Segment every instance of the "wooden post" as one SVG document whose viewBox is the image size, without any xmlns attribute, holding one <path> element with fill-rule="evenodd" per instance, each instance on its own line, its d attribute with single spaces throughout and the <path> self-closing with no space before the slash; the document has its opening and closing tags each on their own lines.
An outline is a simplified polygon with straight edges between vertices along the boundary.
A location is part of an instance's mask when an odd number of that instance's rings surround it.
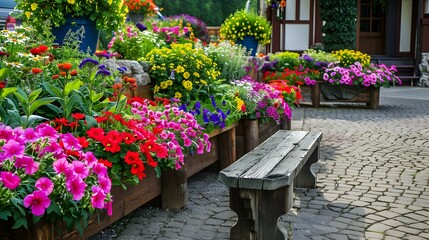
<svg viewBox="0 0 429 240">
<path fill-rule="evenodd" d="M 291 119 L 282 119 L 280 125 L 280 129 L 283 130 L 291 130 Z"/>
<path fill-rule="evenodd" d="M 244 154 L 252 150 L 257 146 L 259 145 L 259 139 L 258 120 L 256 119 L 243 119 L 244 131 Z"/>
<path fill-rule="evenodd" d="M 236 138 L 235 140 L 236 133 L 235 135 L 236 129 L 234 128 L 231 129 L 218 135 L 218 147 L 219 151 L 218 152 L 219 164 L 220 170 L 222 170 L 230 165 L 234 162 L 236 161 Z"/>
<path fill-rule="evenodd" d="M 311 87 L 311 98 L 313 107 L 314 107 L 318 108 L 320 105 L 320 86 L 318 82 L 316 82 L 316 84 Z"/>
<path fill-rule="evenodd" d="M 153 94 L 151 90 L 152 85 L 145 85 L 143 86 L 137 86 L 135 90 L 134 91 L 134 96 L 137 97 L 148 99 L 153 99 Z"/>
<path fill-rule="evenodd" d="M 309 158 L 296 177 L 294 181 L 295 187 L 304 188 L 315 188 L 317 180 L 316 175 L 311 169 L 311 165 L 315 163 L 319 160 L 319 156 L 320 152 L 319 149 L 319 145 L 318 145 L 311 154 Z"/>
<path fill-rule="evenodd" d="M 370 86 L 370 94 L 369 105 L 370 109 L 378 109 L 379 107 L 379 101 L 380 91 L 380 87 L 376 87 Z"/>
<path fill-rule="evenodd" d="M 179 209 L 186 206 L 187 202 L 187 179 L 185 165 L 179 170 L 166 170 L 162 172 L 161 179 L 162 186 L 161 201 L 161 205 L 163 209 Z"/>
</svg>

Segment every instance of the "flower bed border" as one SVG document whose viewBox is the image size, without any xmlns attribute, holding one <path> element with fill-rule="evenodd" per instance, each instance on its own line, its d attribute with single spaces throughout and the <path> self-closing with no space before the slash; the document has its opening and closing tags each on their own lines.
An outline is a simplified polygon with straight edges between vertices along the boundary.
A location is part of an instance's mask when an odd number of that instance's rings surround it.
<svg viewBox="0 0 429 240">
<path fill-rule="evenodd" d="M 366 103 L 366 106 L 371 109 L 379 109 L 380 87 L 371 86 L 367 87 L 362 86 L 362 91 L 359 91 L 355 97 L 351 99 L 345 100 L 340 99 L 332 100 L 326 99 L 321 92 L 321 85 L 326 84 L 330 84 L 323 81 L 317 81 L 315 85 L 311 86 L 306 85 L 300 86 L 302 95 L 305 99 L 311 98 L 311 105 L 316 108 L 320 107 L 320 102 L 329 102 L 362 103 Z M 340 85 L 346 87 L 346 85 Z"/>
</svg>

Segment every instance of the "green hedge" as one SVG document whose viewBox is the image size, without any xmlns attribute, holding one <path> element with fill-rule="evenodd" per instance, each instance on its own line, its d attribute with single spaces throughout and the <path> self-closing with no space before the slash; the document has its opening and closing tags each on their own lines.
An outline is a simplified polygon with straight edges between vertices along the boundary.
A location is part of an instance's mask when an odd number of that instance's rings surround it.
<svg viewBox="0 0 429 240">
<path fill-rule="evenodd" d="M 322 31 L 324 35 L 322 41 L 324 45 L 324 51 L 331 51 L 343 49 L 355 49 L 356 43 L 356 28 L 357 8 L 357 4 L 356 0 L 322 0 L 324 1 L 319 1 L 320 5 L 322 21 L 326 22 L 322 28 Z"/>
</svg>

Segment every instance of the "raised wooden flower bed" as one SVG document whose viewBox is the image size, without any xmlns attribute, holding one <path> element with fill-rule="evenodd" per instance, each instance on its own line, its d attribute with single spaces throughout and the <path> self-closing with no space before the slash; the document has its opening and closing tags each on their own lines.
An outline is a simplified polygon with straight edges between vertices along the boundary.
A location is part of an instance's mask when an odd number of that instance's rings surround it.
<svg viewBox="0 0 429 240">
<path fill-rule="evenodd" d="M 304 85 L 300 87 L 304 102 L 310 101 L 313 107 L 320 107 L 320 102 L 330 102 L 353 103 L 365 103 L 368 108 L 373 109 L 379 109 L 380 87 L 368 86 L 370 87 L 360 86 L 334 85 L 329 84 L 324 81 L 317 81 L 316 85 L 310 86 Z"/>
<path fill-rule="evenodd" d="M 237 123 L 233 125 L 222 129 L 215 129 L 210 135 L 211 151 L 200 155 L 195 154 L 191 156 L 187 156 L 185 159 L 185 165 L 182 170 L 178 171 L 173 170 L 165 171 L 161 175 L 162 181 L 162 208 L 178 209 L 186 206 L 187 200 L 187 179 L 207 167 L 217 164 L 216 167 L 218 171 L 225 168 L 236 161 L 236 143 L 235 139 Z"/>
<path fill-rule="evenodd" d="M 113 199 L 113 215 L 109 217 L 108 215 L 104 213 L 99 215 L 99 219 L 96 214 L 92 217 L 88 227 L 84 231 L 83 235 L 81 237 L 77 230 L 70 232 L 67 231 L 66 227 L 58 223 L 53 224 L 42 220 L 42 221 L 34 225 L 30 219 L 29 222 L 29 229 L 20 228 L 15 230 L 11 229 L 13 223 L 10 222 L 0 221 L 0 239 L 29 240 L 55 240 L 60 239 L 64 240 L 73 239 L 85 239 L 97 233 L 106 227 L 125 216 L 133 211 L 161 194 L 161 179 L 156 177 L 155 169 L 147 166 L 146 177 L 137 185 L 127 185 L 127 190 L 125 190 L 119 186 L 113 186 L 111 191 Z"/>
</svg>

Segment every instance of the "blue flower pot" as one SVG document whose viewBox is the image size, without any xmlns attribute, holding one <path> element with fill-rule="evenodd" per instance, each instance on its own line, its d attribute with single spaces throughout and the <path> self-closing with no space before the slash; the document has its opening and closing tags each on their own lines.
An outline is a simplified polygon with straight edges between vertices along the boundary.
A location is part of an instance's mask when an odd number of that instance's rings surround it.
<svg viewBox="0 0 429 240">
<path fill-rule="evenodd" d="M 253 36 L 245 36 L 243 40 L 237 40 L 236 43 L 241 45 L 245 47 L 246 47 L 247 51 L 250 51 L 251 49 L 251 56 L 255 56 L 258 47 L 258 43 L 255 37 Z"/>
<path fill-rule="evenodd" d="M 64 45 L 64 39 L 69 30 L 75 33 L 83 27 L 84 27 L 84 33 L 82 38 L 77 37 L 72 39 L 81 41 L 79 49 L 84 52 L 87 52 L 88 48 L 90 48 L 90 53 L 94 53 L 96 50 L 99 37 L 99 31 L 96 27 L 96 22 L 91 20 L 87 17 L 83 16 L 81 17 L 66 17 L 66 22 L 64 25 L 57 27 L 52 27 L 52 34 L 56 38 L 54 42 L 60 45 Z"/>
</svg>

